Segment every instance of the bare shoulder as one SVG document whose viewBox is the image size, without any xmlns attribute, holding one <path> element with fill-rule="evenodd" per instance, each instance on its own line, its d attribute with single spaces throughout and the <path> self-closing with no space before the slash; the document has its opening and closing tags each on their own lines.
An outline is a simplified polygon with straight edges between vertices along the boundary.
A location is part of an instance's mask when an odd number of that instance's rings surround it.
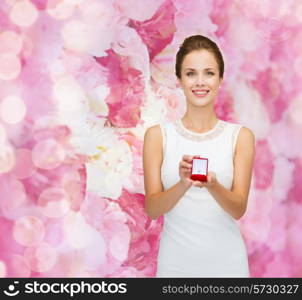
<svg viewBox="0 0 302 300">
<path fill-rule="evenodd" d="M 240 130 L 238 135 L 236 148 L 236 152 L 241 149 L 244 149 L 245 153 L 248 149 L 252 152 L 254 152 L 255 144 L 255 136 L 252 130 L 244 126 L 242 126 Z"/>
<path fill-rule="evenodd" d="M 161 167 L 163 159 L 162 150 L 162 145 L 161 130 L 160 125 L 155 125 L 150 127 L 146 130 L 144 138 L 143 153 L 143 162 L 144 182 L 146 198 L 147 200 L 153 194 L 163 191 L 163 186 L 161 180 Z"/>
<path fill-rule="evenodd" d="M 242 126 L 240 132 L 241 139 L 242 138 L 244 139 L 255 140 L 255 136 L 252 130 L 244 126 Z"/>
<path fill-rule="evenodd" d="M 148 134 L 154 135 L 158 137 L 162 136 L 161 135 L 161 129 L 159 124 L 155 124 L 157 125 L 154 125 L 150 127 L 146 130 L 145 135 Z"/>
<path fill-rule="evenodd" d="M 162 134 L 161 129 L 159 123 L 148 128 L 145 133 L 144 139 L 144 143 L 148 142 L 148 144 L 153 144 L 153 148 L 154 147 L 156 143 L 157 147 L 162 148 Z"/>
</svg>

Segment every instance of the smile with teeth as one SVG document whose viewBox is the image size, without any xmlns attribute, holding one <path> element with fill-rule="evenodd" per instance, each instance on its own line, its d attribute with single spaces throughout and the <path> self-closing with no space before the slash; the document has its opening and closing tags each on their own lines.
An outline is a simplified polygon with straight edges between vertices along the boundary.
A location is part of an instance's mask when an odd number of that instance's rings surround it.
<svg viewBox="0 0 302 300">
<path fill-rule="evenodd" d="M 210 90 L 193 90 L 192 92 L 198 97 L 203 97 L 207 95 L 209 91 Z"/>
</svg>

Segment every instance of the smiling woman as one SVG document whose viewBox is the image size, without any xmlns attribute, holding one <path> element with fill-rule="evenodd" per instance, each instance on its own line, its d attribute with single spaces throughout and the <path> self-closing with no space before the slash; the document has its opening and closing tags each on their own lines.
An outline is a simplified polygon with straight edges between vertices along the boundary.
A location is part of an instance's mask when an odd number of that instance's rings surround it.
<svg viewBox="0 0 302 300">
<path fill-rule="evenodd" d="M 176 74 L 178 82 L 186 97 L 187 108 L 183 118 L 172 122 L 166 122 L 149 128 L 145 133 L 143 157 L 146 198 L 146 211 L 150 218 L 155 219 L 164 214 L 164 224 L 160 242 L 156 277 L 249 277 L 249 272 L 246 248 L 236 221 L 242 217 L 245 213 L 251 180 L 254 155 L 254 135 L 249 129 L 237 124 L 218 119 L 214 111 L 214 103 L 221 83 L 223 79 L 224 65 L 221 53 L 214 42 L 203 36 L 198 35 L 187 38 L 181 46 L 176 56 Z M 192 180 L 192 159 L 195 155 L 208 159 L 208 174 L 205 181 Z"/>
</svg>

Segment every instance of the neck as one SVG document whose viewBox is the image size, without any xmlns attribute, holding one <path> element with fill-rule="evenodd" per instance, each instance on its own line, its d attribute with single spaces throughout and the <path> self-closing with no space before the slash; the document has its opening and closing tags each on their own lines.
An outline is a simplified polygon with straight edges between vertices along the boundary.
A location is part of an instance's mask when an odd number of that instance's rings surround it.
<svg viewBox="0 0 302 300">
<path fill-rule="evenodd" d="M 182 119 L 183 122 L 186 127 L 190 129 L 201 131 L 208 130 L 214 127 L 216 124 L 218 120 L 218 119 L 215 114 L 211 115 L 203 116 L 197 116 L 194 118 L 193 116 L 186 114 L 185 114 Z"/>
</svg>

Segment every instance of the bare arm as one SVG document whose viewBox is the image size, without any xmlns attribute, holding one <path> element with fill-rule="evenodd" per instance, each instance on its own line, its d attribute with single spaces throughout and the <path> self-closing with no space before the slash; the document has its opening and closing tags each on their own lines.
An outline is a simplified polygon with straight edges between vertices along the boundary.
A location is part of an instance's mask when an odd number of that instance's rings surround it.
<svg viewBox="0 0 302 300">
<path fill-rule="evenodd" d="M 208 190 L 210 193 L 220 205 L 220 206 L 237 220 L 239 220 L 244 214 L 246 210 L 250 186 L 252 175 L 253 164 L 255 151 L 255 138 L 253 132 L 247 128 L 244 127 L 240 130 L 237 141 L 235 154 L 234 159 L 234 173 L 232 189 L 230 190 L 227 189 L 217 181 L 213 186 L 208 187 Z"/>
<path fill-rule="evenodd" d="M 156 125 L 147 129 L 144 137 L 143 154 L 144 188 L 145 186 L 145 210 L 150 218 L 155 219 L 172 209 L 190 187 L 190 186 L 182 182 L 181 180 L 167 190 L 164 190 L 161 180 L 161 167 L 163 158 L 162 147 L 162 139 L 160 125 Z"/>
</svg>

